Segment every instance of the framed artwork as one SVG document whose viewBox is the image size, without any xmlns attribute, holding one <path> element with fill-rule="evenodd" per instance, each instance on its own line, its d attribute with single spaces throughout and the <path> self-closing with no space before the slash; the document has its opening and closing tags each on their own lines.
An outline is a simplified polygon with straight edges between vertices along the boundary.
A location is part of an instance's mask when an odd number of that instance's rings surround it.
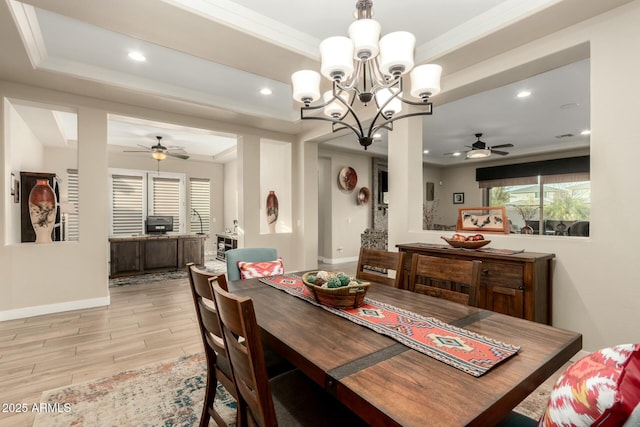
<svg viewBox="0 0 640 427">
<path fill-rule="evenodd" d="M 509 233 L 509 223 L 504 206 L 497 206 L 494 207 L 459 208 L 457 227 L 457 231 L 464 231 L 505 233 Z"/>
<path fill-rule="evenodd" d="M 453 204 L 463 204 L 464 202 L 464 193 L 453 193 Z"/>
</svg>

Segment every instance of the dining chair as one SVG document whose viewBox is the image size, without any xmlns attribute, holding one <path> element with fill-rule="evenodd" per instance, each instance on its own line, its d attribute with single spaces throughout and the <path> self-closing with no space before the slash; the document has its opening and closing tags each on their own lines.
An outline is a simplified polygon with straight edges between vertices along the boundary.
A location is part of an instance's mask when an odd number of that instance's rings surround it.
<svg viewBox="0 0 640 427">
<path fill-rule="evenodd" d="M 409 278 L 409 290 L 471 306 L 478 306 L 479 300 L 480 272 L 481 261 L 473 260 L 463 260 L 443 258 L 414 254 L 412 260 Z M 462 287 L 468 288 L 467 292 L 463 291 Z"/>
<path fill-rule="evenodd" d="M 375 282 L 398 288 L 404 288 L 404 266 L 405 252 L 391 252 L 384 250 L 374 249 L 361 247 L 360 250 L 356 274 L 356 279 Z M 388 277 L 386 270 L 395 270 L 395 278 Z"/>
<path fill-rule="evenodd" d="M 227 277 L 229 281 L 240 280 L 241 276 L 238 266 L 238 261 L 253 262 L 273 261 L 278 259 L 277 249 L 273 248 L 239 248 L 226 251 L 225 253 L 227 272 Z"/>
<path fill-rule="evenodd" d="M 210 280 L 215 280 L 221 288 L 226 289 L 227 283 L 224 275 L 217 276 L 197 268 L 194 263 L 187 263 L 189 281 L 195 308 L 196 316 L 204 346 L 207 365 L 207 375 L 203 409 L 200 421 L 200 427 L 209 426 L 211 416 L 219 427 L 227 425 L 219 413 L 215 410 L 214 403 L 218 381 L 235 398 L 237 398 L 237 391 L 220 326 L 213 295 Z"/>
<path fill-rule="evenodd" d="M 271 379 L 267 377 L 262 345 L 260 345 L 260 336 L 252 299 L 231 294 L 221 287 L 219 283 L 213 282 L 213 288 L 218 314 L 238 390 L 238 426 L 243 427 L 253 425 L 265 427 L 280 426 L 356 426 L 367 425 L 297 369 L 292 370 Z"/>
</svg>

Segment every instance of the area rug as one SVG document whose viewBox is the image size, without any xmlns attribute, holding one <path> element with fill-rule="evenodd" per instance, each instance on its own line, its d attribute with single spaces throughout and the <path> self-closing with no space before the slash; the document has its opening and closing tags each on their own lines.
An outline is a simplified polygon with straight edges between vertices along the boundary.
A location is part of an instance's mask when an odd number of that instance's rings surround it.
<svg viewBox="0 0 640 427">
<path fill-rule="evenodd" d="M 204 392 L 206 363 L 202 354 L 183 357 L 174 361 L 155 364 L 141 369 L 123 372 L 111 377 L 43 392 L 41 401 L 50 410 L 37 414 L 33 426 L 38 427 L 88 426 L 95 427 L 117 426 L 121 427 L 156 426 L 172 427 L 177 426 L 194 426 L 198 425 Z M 515 411 L 538 420 L 545 409 L 552 385 L 547 382 L 541 386 L 516 407 Z M 216 399 L 216 409 L 230 426 L 235 426 L 236 402 L 219 384 Z"/>
<path fill-rule="evenodd" d="M 132 285 L 144 283 L 172 280 L 179 280 L 187 278 L 187 274 L 186 269 L 160 273 L 153 273 L 115 278 L 109 280 L 109 287 L 114 287 Z M 226 263 L 218 260 L 207 260 L 204 265 L 204 270 L 214 274 L 226 274 Z"/>
<path fill-rule="evenodd" d="M 122 372 L 110 377 L 43 392 L 40 406 L 49 409 L 36 415 L 33 427 L 89 426 L 93 427 L 122 426 L 197 426 L 201 413 L 206 383 L 206 363 L 204 354 L 185 356 L 176 360 L 154 364 L 140 369 Z M 225 421 L 230 425 L 235 425 L 236 401 L 218 384 L 215 407 Z"/>
<path fill-rule="evenodd" d="M 363 303 L 356 308 L 338 308 L 317 303 L 308 288 L 304 286 L 300 276 L 293 274 L 260 278 L 260 281 L 309 302 L 348 320 L 390 337 L 413 349 L 474 376 L 479 377 L 495 366 L 517 353 L 521 347 L 499 341 L 446 323 L 432 317 L 427 317 L 365 297 Z"/>
</svg>

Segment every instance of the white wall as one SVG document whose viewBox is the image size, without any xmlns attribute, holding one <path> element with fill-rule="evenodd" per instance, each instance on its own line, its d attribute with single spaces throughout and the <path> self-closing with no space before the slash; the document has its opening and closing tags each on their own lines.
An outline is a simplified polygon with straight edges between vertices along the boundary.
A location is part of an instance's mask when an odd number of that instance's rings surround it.
<svg viewBox="0 0 640 427">
<path fill-rule="evenodd" d="M 323 262 L 333 263 L 357 260 L 361 241 L 360 235 L 371 226 L 371 201 L 366 205 L 359 205 L 357 201 L 357 195 L 360 188 L 365 187 L 372 188 L 371 166 L 371 157 L 357 153 L 350 153 L 334 150 L 321 149 L 319 153 L 324 162 L 330 162 L 329 174 L 322 174 L 323 181 L 319 183 L 322 198 L 318 200 L 320 212 L 324 215 L 330 215 L 330 229 L 326 228 L 327 218 L 319 218 L 318 223 L 325 226 L 318 231 L 325 235 L 325 250 L 323 256 Z M 343 190 L 338 184 L 338 175 L 343 167 L 351 167 L 356 171 L 358 178 L 356 187 L 351 191 Z M 327 211 L 323 206 L 328 203 L 331 208 Z"/>
<path fill-rule="evenodd" d="M 637 193 L 636 172 L 640 146 L 637 142 L 636 114 L 640 109 L 640 56 L 635 54 L 640 43 L 640 2 L 636 1 L 613 11 L 495 57 L 448 77 L 443 89 L 452 90 L 539 58 L 585 42 L 591 42 L 591 195 L 591 235 L 587 238 L 566 238 L 492 235 L 492 246 L 556 254 L 553 278 L 553 325 L 583 333 L 583 348 L 588 351 L 620 343 L 640 342 L 640 329 L 638 325 L 638 302 L 640 298 L 640 271 L 636 268 L 637 252 L 634 242 L 640 241 L 640 229 L 633 227 L 635 214 L 640 208 L 639 198 L 629 196 Z M 390 210 L 390 248 L 400 243 L 418 241 L 439 243 L 440 231 L 419 231 L 416 215 Z M 418 147 L 406 142 L 389 153 L 389 163 L 396 166 L 394 173 L 400 173 L 406 177 L 412 173 L 409 159 Z M 413 209 L 422 196 L 422 189 L 408 187 L 410 191 L 397 193 L 392 186 L 393 201 Z M 404 180 L 395 178 L 389 184 L 396 185 Z"/>
<path fill-rule="evenodd" d="M 292 222 L 293 200 L 292 193 L 292 144 L 284 142 L 263 139 L 260 143 L 260 194 L 261 198 L 260 203 L 260 230 L 261 234 L 265 234 L 270 233 L 269 226 L 266 215 L 266 202 L 269 192 L 273 190 L 278 202 L 278 217 L 275 224 L 275 233 L 287 233 L 292 232 L 293 227 Z"/>
</svg>

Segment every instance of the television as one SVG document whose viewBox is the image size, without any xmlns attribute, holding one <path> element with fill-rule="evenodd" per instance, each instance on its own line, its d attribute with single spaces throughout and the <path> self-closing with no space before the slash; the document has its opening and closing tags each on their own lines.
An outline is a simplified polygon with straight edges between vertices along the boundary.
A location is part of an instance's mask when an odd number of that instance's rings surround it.
<svg viewBox="0 0 640 427">
<path fill-rule="evenodd" d="M 161 234 L 173 231 L 173 216 L 148 216 L 146 222 L 146 234 Z"/>
</svg>

